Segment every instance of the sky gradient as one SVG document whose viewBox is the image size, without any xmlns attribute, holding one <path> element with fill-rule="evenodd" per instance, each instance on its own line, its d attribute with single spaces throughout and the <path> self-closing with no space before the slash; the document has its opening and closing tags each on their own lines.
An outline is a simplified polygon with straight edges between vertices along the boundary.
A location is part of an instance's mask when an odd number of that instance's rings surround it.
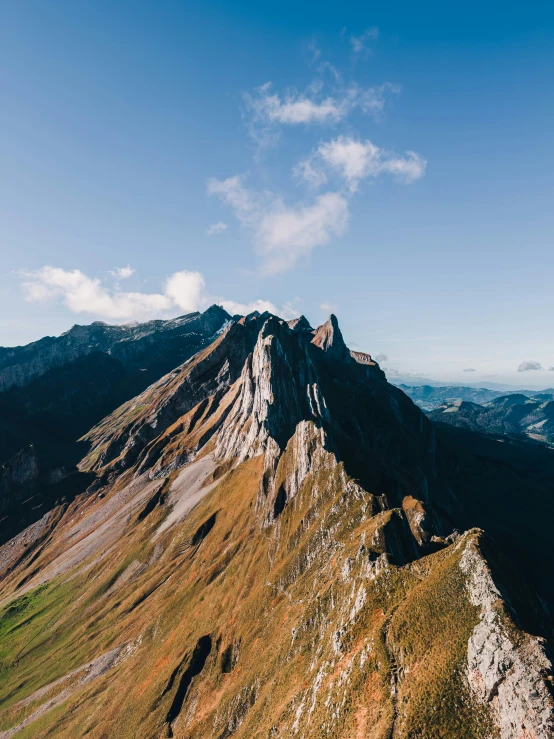
<svg viewBox="0 0 554 739">
<path fill-rule="evenodd" d="M 118 322 L 176 315 L 220 301 L 231 312 L 269 306 L 285 317 L 303 312 L 314 325 L 336 312 L 349 345 L 381 356 L 389 372 L 412 373 L 450 382 L 500 382 L 533 386 L 554 386 L 552 323 L 554 312 L 554 5 L 546 2 L 386 3 L 194 2 L 98 2 L 5 2 L 0 13 L 0 345 L 22 344 L 96 319 Z"/>
</svg>

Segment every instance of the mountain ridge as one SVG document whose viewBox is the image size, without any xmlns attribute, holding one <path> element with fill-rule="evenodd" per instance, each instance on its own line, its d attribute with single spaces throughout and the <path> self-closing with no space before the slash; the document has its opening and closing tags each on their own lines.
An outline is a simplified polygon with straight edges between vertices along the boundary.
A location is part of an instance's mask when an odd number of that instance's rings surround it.
<svg viewBox="0 0 554 739">
<path fill-rule="evenodd" d="M 208 344 L 231 319 L 221 307 L 212 306 L 202 314 L 195 313 L 175 319 L 125 326 L 111 326 L 99 322 L 86 326 L 75 326 L 60 337 L 49 337 L 25 346 L 0 351 L 0 462 L 6 461 L 24 446 L 33 442 L 40 457 L 57 457 L 56 463 L 74 464 L 78 459 L 71 449 L 72 442 L 91 428 L 95 422 Z"/>
<path fill-rule="evenodd" d="M 540 572 L 536 583 L 527 574 L 548 548 L 548 530 L 530 541 L 525 516 L 508 505 L 499 521 L 498 501 L 525 491 L 529 516 L 545 513 L 552 489 L 503 467 L 491 454 L 481 458 L 435 426 L 403 392 L 389 383 L 371 355 L 347 350 L 335 316 L 315 330 L 302 320 L 289 323 L 269 314 L 254 314 L 235 320 L 211 343 L 104 418 L 86 434 L 91 447 L 79 466 L 80 474 L 95 476 L 88 489 L 0 548 L 0 602 L 7 641 L 0 628 L 1 683 L 6 702 L 0 717 L 0 737 L 17 736 L 160 737 L 334 737 L 392 739 L 444 737 L 547 738 L 554 728 L 548 574 Z M 531 549 L 513 565 L 499 537 L 503 530 Z M 492 539 L 475 526 L 485 490 L 490 500 Z"/>
</svg>

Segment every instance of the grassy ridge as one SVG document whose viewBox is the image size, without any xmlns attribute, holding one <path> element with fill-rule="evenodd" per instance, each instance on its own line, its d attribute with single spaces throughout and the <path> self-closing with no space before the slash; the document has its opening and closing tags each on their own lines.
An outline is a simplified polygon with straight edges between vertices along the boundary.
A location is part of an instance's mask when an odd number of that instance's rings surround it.
<svg viewBox="0 0 554 739">
<path fill-rule="evenodd" d="M 485 725 L 464 689 L 463 672 L 467 639 L 479 616 L 468 602 L 458 561 L 461 551 L 451 547 L 408 567 L 389 567 L 374 579 L 368 579 L 367 547 L 377 526 L 387 525 L 384 513 L 371 517 L 372 496 L 347 493 L 345 471 L 328 457 L 287 503 L 276 526 L 262 527 L 257 505 L 263 458 L 253 459 L 228 472 L 182 524 L 166 533 L 163 555 L 147 567 L 155 548 L 150 538 L 167 512 L 158 506 L 142 521 L 133 520 L 116 547 L 84 574 L 62 583 L 59 579 L 20 598 L 4 609 L 0 632 L 2 728 L 15 725 L 36 708 L 36 704 L 15 708 L 16 702 L 118 644 L 127 644 L 124 656 L 112 670 L 83 687 L 17 735 L 21 737 L 162 737 L 174 690 L 166 690 L 173 672 L 188 661 L 200 636 L 211 635 L 213 646 L 201 674 L 194 678 L 174 727 L 174 735 L 194 739 L 211 736 L 259 739 L 298 732 L 300 736 L 388 739 L 393 728 L 397 737 L 482 737 Z M 193 534 L 215 513 L 215 524 L 199 545 L 192 545 Z M 237 651 L 236 667 L 227 672 L 222 668 L 224 652 L 234 645 Z M 123 575 L 135 561 L 145 568 L 126 583 Z M 281 480 L 293 463 L 286 453 Z M 391 690 L 391 678 L 399 680 L 395 695 Z"/>
</svg>

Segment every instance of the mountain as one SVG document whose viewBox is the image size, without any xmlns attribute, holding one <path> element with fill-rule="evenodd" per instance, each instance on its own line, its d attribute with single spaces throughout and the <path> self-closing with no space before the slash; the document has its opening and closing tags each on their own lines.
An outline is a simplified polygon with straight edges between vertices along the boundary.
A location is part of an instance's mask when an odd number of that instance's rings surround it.
<svg viewBox="0 0 554 739">
<path fill-rule="evenodd" d="M 496 435 L 526 438 L 554 446 L 554 393 L 544 392 L 529 397 L 523 394 L 513 394 L 499 397 L 482 405 L 465 401 L 444 403 L 428 414 L 434 421 L 472 430 Z"/>
<path fill-rule="evenodd" d="M 554 464 L 547 448 L 514 442 L 512 448 L 464 430 L 435 426 L 401 390 L 389 384 L 371 355 L 348 350 L 335 317 L 313 330 L 305 319 L 287 323 L 267 313 L 235 319 L 215 340 L 102 419 L 85 435 L 90 448 L 79 464 L 80 474 L 89 476 L 86 490 L 58 504 L 0 548 L 0 737 L 202 737 L 225 738 L 316 737 L 391 739 L 450 737 L 551 738 L 554 728 L 551 661 L 553 585 L 551 531 L 554 509 Z"/>
<path fill-rule="evenodd" d="M 47 337 L 26 346 L 0 350 L 0 443 L 0 509 L 10 512 L 0 519 L 0 543 L 42 516 L 52 503 L 62 498 L 70 498 L 82 491 L 89 480 L 88 475 L 78 474 L 75 466 L 86 451 L 86 444 L 78 440 L 99 420 L 214 340 L 229 322 L 231 317 L 221 308 L 214 305 L 202 313 L 194 313 L 167 321 L 160 320 L 125 326 L 111 326 L 98 322 L 88 326 L 75 326 L 60 337 Z M 19 477 L 13 477 L 11 470 L 17 466 Z M 26 469 L 23 482 L 22 469 Z"/>
<path fill-rule="evenodd" d="M 453 404 L 460 401 L 467 401 L 475 404 L 485 404 L 497 398 L 513 395 L 532 397 L 542 394 L 547 395 L 554 395 L 554 389 L 548 389 L 540 393 L 536 390 L 515 390 L 508 392 L 504 390 L 496 390 L 491 388 L 472 386 L 449 386 L 413 385 L 399 384 L 395 382 L 407 395 L 425 411 L 429 412 L 447 404 Z"/>
</svg>

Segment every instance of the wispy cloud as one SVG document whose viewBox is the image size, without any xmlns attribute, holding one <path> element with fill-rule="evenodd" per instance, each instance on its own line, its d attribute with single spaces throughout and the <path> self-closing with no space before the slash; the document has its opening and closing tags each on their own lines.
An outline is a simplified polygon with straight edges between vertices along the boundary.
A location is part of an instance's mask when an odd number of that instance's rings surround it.
<svg viewBox="0 0 554 739">
<path fill-rule="evenodd" d="M 345 181 L 353 193 L 358 187 L 360 180 L 368 178 L 375 178 L 382 174 L 388 173 L 405 184 L 410 184 L 424 175 L 427 162 L 422 156 L 412 151 L 408 151 L 403 155 L 381 149 L 369 140 L 362 141 L 352 137 L 340 136 L 330 141 L 321 143 L 311 155 L 294 168 L 294 174 L 302 178 L 316 188 L 327 182 L 329 170 L 337 174 Z"/>
<path fill-rule="evenodd" d="M 119 279 L 127 279 L 131 277 L 135 274 L 136 270 L 129 265 L 123 267 L 117 267 L 110 271 L 111 275 Z"/>
<path fill-rule="evenodd" d="M 228 300 L 224 300 L 220 303 L 225 310 L 231 315 L 246 315 L 255 311 L 262 313 L 267 311 L 286 320 L 290 320 L 299 316 L 298 299 L 284 303 L 281 307 L 277 307 L 273 302 L 265 300 L 259 299 L 248 303 L 244 303 Z"/>
<path fill-rule="evenodd" d="M 475 372 L 477 371 L 473 368 L 467 368 L 463 369 L 463 372 Z"/>
<path fill-rule="evenodd" d="M 117 323 L 168 317 L 180 312 L 187 313 L 204 309 L 214 302 L 219 302 L 231 314 L 268 310 L 287 319 L 299 314 L 294 300 L 278 308 L 272 302 L 260 299 L 247 304 L 224 299 L 218 301 L 207 291 L 204 276 L 199 272 L 184 270 L 173 273 L 164 282 L 160 293 L 127 292 L 107 287 L 100 279 L 90 277 L 78 269 L 67 270 L 57 267 L 45 266 L 35 271 L 23 271 L 19 273 L 25 300 L 32 302 L 59 301 L 75 314 L 85 314 Z"/>
<path fill-rule="evenodd" d="M 385 354 L 378 354 L 375 358 L 375 360 L 379 363 L 385 362 L 388 361 L 388 356 Z"/>
<path fill-rule="evenodd" d="M 326 313 L 331 313 L 335 312 L 336 308 L 333 304 L 324 302 L 319 305 L 320 309 Z"/>
<path fill-rule="evenodd" d="M 343 133 L 328 141 L 322 141 L 315 151 L 302 159 L 292 171 L 296 178 L 307 183 L 316 190 L 331 182 L 325 190 L 294 201 L 270 191 L 246 187 L 243 176 L 237 175 L 223 179 L 211 178 L 206 189 L 210 195 L 216 195 L 233 210 L 242 227 L 251 231 L 256 252 L 261 260 L 259 274 L 268 275 L 291 269 L 317 248 L 344 234 L 349 220 L 349 202 L 362 180 L 388 174 L 406 185 L 422 177 L 427 164 L 424 157 L 410 150 L 400 154 L 382 149 L 368 139 L 363 140 L 350 133 Z M 305 89 L 291 88 L 275 91 L 270 81 L 245 94 L 243 112 L 250 134 L 260 147 L 275 143 L 284 128 L 343 126 L 354 111 L 382 120 L 387 100 L 400 92 L 399 86 L 386 82 L 378 86 L 364 87 L 354 80 L 345 82 L 341 73 L 321 57 L 320 50 L 312 43 L 308 48 L 312 56 L 310 63 L 317 69 L 317 75 Z M 372 39 L 377 38 L 377 29 L 369 28 L 359 36 L 352 35 L 350 42 L 355 53 L 362 53 Z"/>
<path fill-rule="evenodd" d="M 129 292 L 108 288 L 97 278 L 91 278 L 78 269 L 70 270 L 49 266 L 45 266 L 38 270 L 20 273 L 23 278 L 22 286 L 26 300 L 32 302 L 36 301 L 59 300 L 71 311 L 79 314 L 84 313 L 115 321 L 142 320 L 167 313 L 178 308 L 188 313 L 197 309 L 204 289 L 204 278 L 200 273 L 185 271 L 177 272 L 170 276 L 166 282 L 162 293 Z"/>
<path fill-rule="evenodd" d="M 317 47 L 315 43 L 311 43 L 308 47 L 308 49 L 309 53 L 310 51 L 311 57 L 310 63 L 313 64 L 319 60 L 321 56 L 321 50 Z"/>
<path fill-rule="evenodd" d="M 360 141 L 350 137 L 340 136 L 330 141 L 321 143 L 316 151 L 294 168 L 294 174 L 308 182 L 312 187 L 317 188 L 325 184 L 331 174 L 337 175 L 346 185 L 346 190 L 334 189 L 315 197 L 311 201 L 292 206 L 285 204 L 282 198 L 268 191 L 258 193 L 246 188 L 242 177 L 238 175 L 224 180 L 209 179 L 207 193 L 219 196 L 226 204 L 232 207 L 241 225 L 252 231 L 256 250 L 262 259 L 261 274 L 273 274 L 290 269 L 300 260 L 308 256 L 314 248 L 328 243 L 333 236 L 341 236 L 346 230 L 349 217 L 349 197 L 357 190 L 360 179 L 375 178 L 386 173 L 407 184 L 423 176 L 427 162 L 422 156 L 410 151 L 401 155 L 381 149 L 368 140 Z"/>
<path fill-rule="evenodd" d="M 233 208 L 240 223 L 253 231 L 256 250 L 262 259 L 261 274 L 273 274 L 290 269 L 302 258 L 308 256 L 314 248 L 328 243 L 332 236 L 339 236 L 344 233 L 348 219 L 348 203 L 344 196 L 337 192 L 330 192 L 317 196 L 311 203 L 294 206 L 287 206 L 280 197 L 268 192 L 258 194 L 246 189 L 240 176 L 235 176 L 222 181 L 212 178 L 208 183 L 208 192 L 219 196 L 222 200 Z"/>
<path fill-rule="evenodd" d="M 272 123 L 290 125 L 335 122 L 342 120 L 351 108 L 349 101 L 345 97 L 339 98 L 331 96 L 319 98 L 312 90 L 302 93 L 294 90 L 282 96 L 278 93 L 272 93 L 271 83 L 267 82 L 255 90 L 253 94 L 246 94 L 245 99 L 253 115 L 255 121 L 266 123 Z"/>
<path fill-rule="evenodd" d="M 361 35 L 357 36 L 353 34 L 350 37 L 350 42 L 352 49 L 355 54 L 361 54 L 367 51 L 369 42 L 377 39 L 379 35 L 379 31 L 376 27 L 372 27 L 365 30 Z"/>
<path fill-rule="evenodd" d="M 543 369 L 540 363 L 536 361 L 525 361 L 520 364 L 518 368 L 518 372 L 522 372 L 536 370 L 541 370 Z"/>
<path fill-rule="evenodd" d="M 217 235 L 227 230 L 228 226 L 225 222 L 218 222 L 213 224 L 207 229 L 206 233 L 208 236 L 212 236 Z"/>
<path fill-rule="evenodd" d="M 339 73 L 332 65 L 322 64 L 319 70 L 332 71 L 335 84 L 330 94 L 324 93 L 325 86 L 322 79 L 317 79 L 303 92 L 293 89 L 281 94 L 273 91 L 271 82 L 267 82 L 250 93 L 244 95 L 250 135 L 261 145 L 266 145 L 277 140 L 279 126 L 317 125 L 336 124 L 347 118 L 352 111 L 358 110 L 377 119 L 382 117 L 388 95 L 400 93 L 400 87 L 387 82 L 376 87 L 364 88 L 355 83 L 337 87 L 340 77 Z"/>
</svg>

